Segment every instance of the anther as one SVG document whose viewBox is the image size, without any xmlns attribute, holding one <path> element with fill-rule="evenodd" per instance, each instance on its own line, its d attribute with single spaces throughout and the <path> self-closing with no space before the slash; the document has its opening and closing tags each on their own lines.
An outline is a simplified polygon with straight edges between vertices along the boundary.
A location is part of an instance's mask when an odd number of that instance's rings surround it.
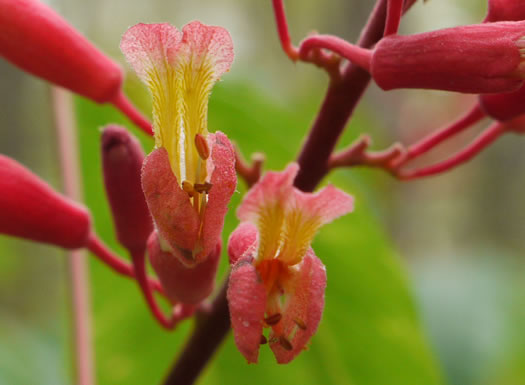
<svg viewBox="0 0 525 385">
<path fill-rule="evenodd" d="M 268 342 L 267 338 L 263 335 L 261 335 L 260 342 L 261 345 L 265 344 L 269 343 Z"/>
<path fill-rule="evenodd" d="M 285 337 L 281 335 L 279 338 L 279 343 L 284 349 L 289 351 L 293 350 L 293 347 L 289 340 L 285 338 Z"/>
<path fill-rule="evenodd" d="M 200 184 L 196 183 L 193 187 L 194 187 L 194 189 L 197 193 L 201 193 L 203 192 L 208 193 L 212 187 L 213 185 L 210 183 L 206 182 L 202 184 Z"/>
<path fill-rule="evenodd" d="M 299 319 L 295 319 L 293 320 L 296 325 L 302 330 L 306 330 L 307 328 L 306 324 L 301 320 Z"/>
<path fill-rule="evenodd" d="M 281 313 L 276 313 L 272 315 L 264 319 L 265 323 L 271 326 L 276 324 L 280 321 L 282 317 Z"/>
<path fill-rule="evenodd" d="M 204 136 L 200 134 L 196 134 L 195 137 L 195 145 L 200 157 L 204 160 L 208 159 L 210 155 L 210 150 L 207 142 Z"/>
<path fill-rule="evenodd" d="M 182 182 L 182 187 L 183 191 L 184 191 L 191 195 L 195 192 L 194 187 L 191 182 L 185 181 Z"/>
</svg>

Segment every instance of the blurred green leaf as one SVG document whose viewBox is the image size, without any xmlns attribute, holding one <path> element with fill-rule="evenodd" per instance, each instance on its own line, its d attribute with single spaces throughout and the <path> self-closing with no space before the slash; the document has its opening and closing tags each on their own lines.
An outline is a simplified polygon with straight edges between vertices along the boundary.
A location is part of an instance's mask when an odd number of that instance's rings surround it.
<svg viewBox="0 0 525 385">
<path fill-rule="evenodd" d="M 433 385 L 442 383 L 441 376 L 421 328 L 404 272 L 390 243 L 371 213 L 369 198 L 360 189 L 360 180 L 348 171 L 327 178 L 356 197 L 356 209 L 354 213 L 324 228 L 314 242 L 314 249 L 327 266 L 328 278 L 325 313 L 317 335 L 313 338 L 310 348 L 289 365 L 281 366 L 276 364 L 269 349 L 263 345 L 259 365 L 248 365 L 237 351 L 230 335 L 200 380 L 201 384 L 271 384 L 294 383 L 307 384 Z M 92 261 L 92 274 L 98 384 L 159 384 L 190 331 L 190 322 L 186 322 L 173 333 L 166 333 L 152 320 L 134 283 L 116 276 L 98 262 Z M 267 154 L 267 168 L 282 169 L 296 154 L 316 110 L 315 102 L 301 102 L 301 106 L 278 106 L 272 99 L 243 84 L 220 83 L 215 89 L 211 99 L 209 115 L 210 131 L 221 130 L 239 145 L 246 157 L 256 150 Z M 77 99 L 86 202 L 93 212 L 97 231 L 110 246 L 124 255 L 116 244 L 101 179 L 98 126 L 111 122 L 128 123 L 114 110 Z M 225 226 L 224 241 L 238 223 L 233 211 L 246 188 L 239 182 L 239 193 L 234 195 Z M 153 141 L 142 137 L 149 149 Z M 222 259 L 221 273 L 225 270 L 226 258 Z M 137 89 L 130 86 L 128 90 L 133 96 Z"/>
</svg>

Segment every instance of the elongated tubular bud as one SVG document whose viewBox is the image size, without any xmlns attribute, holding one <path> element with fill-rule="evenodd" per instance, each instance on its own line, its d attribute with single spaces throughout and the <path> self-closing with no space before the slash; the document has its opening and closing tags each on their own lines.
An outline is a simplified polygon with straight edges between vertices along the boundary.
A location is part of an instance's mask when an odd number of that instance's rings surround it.
<svg viewBox="0 0 525 385">
<path fill-rule="evenodd" d="M 523 84 L 524 72 L 522 50 L 522 38 L 525 34 L 525 22 L 499 22 L 457 27 L 407 36 L 391 35 L 382 39 L 375 48 L 371 64 L 371 74 L 378 85 L 385 90 L 400 88 L 419 88 L 436 89 L 470 93 L 494 93 L 515 91 Z"/>
<path fill-rule="evenodd" d="M 50 8 L 36 0 L 0 0 L 0 52 L 5 58 L 26 71 L 101 103 L 109 101 L 115 97 L 119 90 L 122 82 L 122 73 L 120 67 L 101 52 L 70 25 Z"/>
<path fill-rule="evenodd" d="M 37 0 L 0 0 L 0 55 L 23 70 L 100 103 L 111 102 L 147 133 L 152 134 L 151 125 L 129 102 L 121 90 L 123 78 L 121 68 L 99 50 L 52 9 Z"/>
<path fill-rule="evenodd" d="M 124 128 L 116 125 L 108 125 L 103 131 L 101 145 L 104 179 L 106 192 L 110 205 L 115 228 L 119 242 L 130 251 L 132 255 L 136 253 L 143 254 L 146 247 L 147 240 L 153 229 L 153 222 L 146 203 L 141 184 L 141 173 L 142 165 L 145 155 L 138 140 Z"/>
<path fill-rule="evenodd" d="M 6 156 L 0 155 L 0 233 L 55 245 L 70 249 L 80 248 L 86 245 L 90 233 L 91 223 L 89 212 L 82 206 L 69 200 L 56 192 L 47 184 L 20 164 Z"/>
</svg>

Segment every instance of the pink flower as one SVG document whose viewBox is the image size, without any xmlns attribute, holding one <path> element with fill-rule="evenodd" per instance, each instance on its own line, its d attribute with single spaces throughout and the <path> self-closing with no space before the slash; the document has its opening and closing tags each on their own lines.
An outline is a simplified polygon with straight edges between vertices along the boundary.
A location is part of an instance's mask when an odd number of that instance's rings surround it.
<svg viewBox="0 0 525 385">
<path fill-rule="evenodd" d="M 294 163 L 283 172 L 268 172 L 246 195 L 237 213 L 242 222 L 230 238 L 228 247 L 230 262 L 233 266 L 227 292 L 232 326 L 237 347 L 249 362 L 257 362 L 260 344 L 268 342 L 279 363 L 287 363 L 300 353 L 315 332 L 320 322 L 324 305 L 324 292 L 326 284 L 326 274 L 324 266 L 311 249 L 310 244 L 317 230 L 323 225 L 351 211 L 353 207 L 352 197 L 330 185 L 317 193 L 304 193 L 292 186 L 299 167 Z M 263 328 L 272 328 L 267 339 L 263 334 Z"/>
<path fill-rule="evenodd" d="M 525 44 L 525 22 L 498 22 L 464 26 L 405 36 L 389 35 L 379 42 L 373 52 L 370 64 L 370 71 L 376 83 L 384 90 L 400 88 L 422 88 L 446 90 L 470 93 L 496 93 L 513 91 L 521 86 L 525 77 L 525 55 L 523 51 Z"/>
<path fill-rule="evenodd" d="M 91 222 L 89 212 L 82 206 L 69 200 L 56 192 L 47 184 L 20 164 L 6 156 L 0 155 L 0 218 L 0 233 L 55 245 L 70 249 L 86 247 L 91 231 Z"/>
<path fill-rule="evenodd" d="M 142 189 L 155 224 L 160 252 L 150 253 L 151 261 L 169 295 L 175 300 L 181 300 L 180 282 L 176 282 L 182 271 L 194 268 L 212 258 L 208 267 L 199 267 L 214 272 L 218 260 L 215 256 L 220 239 L 228 203 L 236 187 L 235 159 L 233 147 L 226 136 L 220 132 L 209 134 L 207 127 L 207 112 L 209 95 L 213 86 L 230 67 L 233 60 L 233 50 L 231 38 L 224 28 L 207 26 L 195 21 L 184 26 L 182 33 L 169 24 L 139 24 L 129 29 L 122 38 L 121 48 L 127 59 L 143 82 L 148 86 L 153 98 L 153 122 L 156 149 L 145 158 L 142 171 Z M 191 303 L 204 299 L 203 294 L 198 299 L 191 297 Z M 209 289 L 197 291 L 209 295 Z M 176 257 L 177 261 L 167 260 Z M 202 283 L 207 288 L 212 286 Z"/>
</svg>

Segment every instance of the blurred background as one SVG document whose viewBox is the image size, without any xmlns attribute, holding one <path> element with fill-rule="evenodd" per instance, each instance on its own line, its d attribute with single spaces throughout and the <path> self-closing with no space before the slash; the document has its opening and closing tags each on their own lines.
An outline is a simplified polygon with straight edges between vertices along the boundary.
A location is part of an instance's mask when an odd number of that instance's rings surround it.
<svg viewBox="0 0 525 385">
<path fill-rule="evenodd" d="M 356 196 L 356 212 L 324 228 L 314 242 L 314 249 L 327 266 L 328 282 L 325 316 L 309 350 L 288 366 L 277 366 L 269 350 L 262 347 L 260 365 L 247 365 L 229 337 L 198 383 L 203 384 L 263 384 L 267 383 L 405 385 L 525 385 L 525 257 L 525 201 L 522 196 L 525 189 L 523 139 L 510 133 L 468 164 L 446 174 L 414 182 L 399 182 L 379 170 L 357 169 L 336 171 L 326 179 Z M 295 157 L 325 92 L 327 75 L 311 65 L 291 63 L 280 50 L 270 1 L 219 0 L 84 1 L 64 0 L 47 2 L 127 71 L 126 91 L 145 113 L 150 112 L 149 95 L 128 68 L 118 48 L 122 33 L 137 22 L 169 22 L 179 27 L 194 19 L 228 28 L 233 38 L 236 55 L 232 69 L 214 89 L 210 102 L 209 119 L 210 131 L 221 130 L 238 143 L 246 157 L 257 150 L 267 154 L 267 169 L 281 169 Z M 70 293 L 66 254 L 58 249 L 0 236 L 0 385 L 73 384 Z M 90 257 L 92 314 L 97 384 L 159 384 L 192 329 L 191 321 L 183 323 L 174 333 L 165 333 L 153 322 L 134 284 L 111 273 L 106 267 Z M 49 86 L 0 59 L 0 152 L 20 161 L 56 188 L 62 189 Z M 341 147 L 365 131 L 374 138 L 374 148 L 383 149 L 394 141 L 410 143 L 458 116 L 474 102 L 474 96 L 415 90 L 383 92 L 372 84 L 342 138 Z M 76 97 L 75 102 L 85 202 L 92 211 L 98 234 L 123 257 L 125 252 L 116 244 L 101 179 L 99 147 L 99 127 L 111 122 L 124 124 L 140 137 L 147 152 L 153 145 L 114 110 Z M 313 30 L 355 40 L 374 2 L 358 0 L 285 1 L 292 38 L 296 43 Z M 411 33 L 482 21 L 486 8 L 485 0 L 431 0 L 417 3 L 402 22 L 402 33 Z M 424 162 L 436 160 L 472 138 L 483 125 L 431 154 Z M 225 225 L 224 240 L 238 223 L 233 211 L 246 189 L 241 180 Z M 226 258 L 221 266 L 221 277 L 226 269 Z"/>
</svg>

